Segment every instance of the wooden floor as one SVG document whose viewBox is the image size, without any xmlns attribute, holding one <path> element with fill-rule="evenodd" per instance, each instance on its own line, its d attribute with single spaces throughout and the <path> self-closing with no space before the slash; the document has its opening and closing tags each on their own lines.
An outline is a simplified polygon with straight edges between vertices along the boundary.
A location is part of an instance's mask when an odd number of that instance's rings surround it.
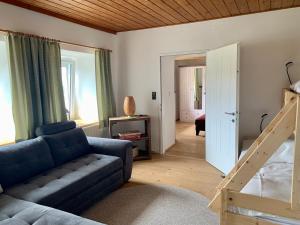
<svg viewBox="0 0 300 225">
<path fill-rule="evenodd" d="M 129 183 L 124 186 L 126 187 L 134 185 L 158 183 L 172 185 L 188 189 L 202 194 L 211 199 L 215 192 L 215 188 L 221 180 L 221 173 L 204 160 L 205 146 L 205 138 L 200 136 L 196 136 L 194 130 L 194 125 L 187 123 L 177 123 L 176 136 L 176 143 L 173 147 L 169 149 L 165 155 L 154 154 L 152 160 L 134 162 L 133 173 L 132 177 Z"/>
<path fill-rule="evenodd" d="M 167 155 L 180 156 L 185 156 L 194 158 L 199 159 L 205 159 L 205 137 L 203 136 L 205 133 L 201 131 L 200 134 L 202 136 L 196 136 L 195 133 L 195 126 L 193 123 L 189 123 L 177 122 L 176 125 L 176 143 L 172 148 L 167 151 Z"/>
</svg>

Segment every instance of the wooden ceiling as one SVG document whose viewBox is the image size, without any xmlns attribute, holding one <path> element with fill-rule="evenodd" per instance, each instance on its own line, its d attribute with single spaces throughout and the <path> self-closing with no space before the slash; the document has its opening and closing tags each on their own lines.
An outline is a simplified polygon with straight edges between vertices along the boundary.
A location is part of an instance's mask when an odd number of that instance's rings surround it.
<svg viewBox="0 0 300 225">
<path fill-rule="evenodd" d="M 118 32 L 171 25 L 193 22 L 240 15 L 300 6 L 300 0 L 0 0 L 1 1 L 45 14 L 104 31 L 114 33 Z"/>
</svg>

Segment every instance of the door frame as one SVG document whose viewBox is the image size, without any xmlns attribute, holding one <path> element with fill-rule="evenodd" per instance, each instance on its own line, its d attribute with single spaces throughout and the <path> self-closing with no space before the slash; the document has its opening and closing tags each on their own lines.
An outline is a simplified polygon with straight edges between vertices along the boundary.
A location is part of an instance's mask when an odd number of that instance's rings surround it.
<svg viewBox="0 0 300 225">
<path fill-rule="evenodd" d="M 162 128 L 163 124 L 162 111 L 163 106 L 162 105 L 162 97 L 163 99 L 162 91 L 163 87 L 162 86 L 162 57 L 171 56 L 181 56 L 195 54 L 206 54 L 209 50 L 207 49 L 205 50 L 197 50 L 185 51 L 169 52 L 161 53 L 159 54 L 159 58 L 160 72 L 159 70 L 160 76 L 159 82 L 160 90 L 159 88 L 160 93 L 159 102 L 159 147 L 160 149 L 159 150 L 160 154 L 165 154 L 166 151 L 163 150 L 163 139 L 162 134 L 163 136 Z M 175 108 L 176 106 L 174 104 L 174 111 L 175 113 Z M 174 74 L 174 80 L 175 78 L 175 72 Z M 173 122 L 176 123 L 176 121 Z M 176 131 L 177 130 L 173 131 L 176 132 Z M 175 86 L 174 89 L 175 91 Z"/>
</svg>

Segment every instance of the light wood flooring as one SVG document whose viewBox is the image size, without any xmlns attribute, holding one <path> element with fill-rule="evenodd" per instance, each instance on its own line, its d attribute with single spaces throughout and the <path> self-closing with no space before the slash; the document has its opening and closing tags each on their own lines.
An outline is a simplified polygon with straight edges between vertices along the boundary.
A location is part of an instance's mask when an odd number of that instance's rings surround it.
<svg viewBox="0 0 300 225">
<path fill-rule="evenodd" d="M 212 198 L 215 192 L 215 188 L 220 181 L 222 180 L 220 172 L 204 160 L 205 152 L 205 138 L 201 136 L 195 136 L 194 124 L 190 123 L 183 123 L 179 122 L 176 126 L 176 143 L 173 147 L 169 149 L 165 155 L 154 154 L 152 160 L 134 162 L 132 178 L 129 183 L 124 186 L 124 188 L 134 185 L 149 184 L 165 184 L 172 185 L 188 189 L 202 194 L 210 199 Z"/>
</svg>

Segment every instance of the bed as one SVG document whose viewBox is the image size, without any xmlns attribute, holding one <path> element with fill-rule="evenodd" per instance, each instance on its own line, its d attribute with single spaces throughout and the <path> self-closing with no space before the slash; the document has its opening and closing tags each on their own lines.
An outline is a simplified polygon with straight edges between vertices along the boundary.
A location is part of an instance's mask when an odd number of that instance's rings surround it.
<svg viewBox="0 0 300 225">
<path fill-rule="evenodd" d="M 231 171 L 221 182 L 217 188 L 216 195 L 208 206 L 215 211 L 220 213 L 220 225 L 300 225 L 300 95 L 289 91 L 285 91 L 284 106 L 259 136 L 251 145 L 247 151 L 242 152 L 240 159 Z"/>
<path fill-rule="evenodd" d="M 264 165 L 241 191 L 243 193 L 280 200 L 285 202 L 289 202 L 291 197 L 291 193 L 292 175 L 294 163 L 294 139 L 289 139 L 283 143 L 274 154 Z M 251 210 L 244 209 L 240 208 L 232 207 L 229 211 L 243 215 L 258 218 L 278 224 L 283 225 L 300 225 L 300 220 L 295 220 L 263 213 Z M 249 146 L 256 140 L 244 140 L 240 159 L 247 153 Z"/>
<path fill-rule="evenodd" d="M 205 131 L 205 114 L 202 115 L 195 119 L 195 126 L 196 136 L 198 136 L 200 132 L 201 131 Z"/>
</svg>

